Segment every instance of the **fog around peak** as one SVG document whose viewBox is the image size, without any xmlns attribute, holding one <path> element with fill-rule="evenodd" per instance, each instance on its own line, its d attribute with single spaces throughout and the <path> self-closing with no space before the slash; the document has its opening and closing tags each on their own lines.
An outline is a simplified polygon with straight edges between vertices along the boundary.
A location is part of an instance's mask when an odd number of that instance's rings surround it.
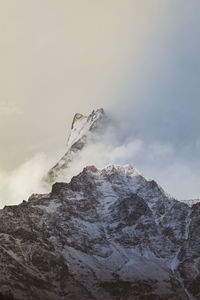
<svg viewBox="0 0 200 300">
<path fill-rule="evenodd" d="M 6 187 L 13 185 L 13 181 L 25 182 L 28 188 L 27 173 L 19 171 L 31 161 L 38 178 L 64 154 L 73 116 L 77 112 L 87 115 L 94 109 L 102 106 L 115 125 L 110 134 L 110 140 L 104 141 L 104 152 L 100 143 L 93 145 L 82 153 L 83 158 L 89 163 L 89 158 L 96 157 L 97 164 L 107 164 L 108 160 L 120 163 L 130 163 L 147 177 L 155 179 L 166 191 L 179 198 L 198 198 L 200 194 L 199 185 L 200 171 L 200 137 L 199 133 L 200 127 L 200 91 L 199 87 L 200 69 L 200 40 L 199 36 L 200 20 L 200 1 L 164 0 L 110 1 L 94 2 L 92 6 L 89 0 L 85 6 L 82 1 L 78 1 L 78 6 L 72 1 L 36 1 L 29 3 L 24 0 L 17 3 L 13 9 L 6 0 L 2 2 L 0 12 L 2 16 L 1 20 L 4 30 L 0 40 L 3 60 L 1 69 L 0 128 L 1 145 L 0 150 L 0 179 L 1 199 L 9 199 Z M 30 192 L 39 190 L 38 185 L 31 180 Z M 45 157 L 45 162 L 41 164 L 40 153 Z M 22 191 L 25 184 L 20 185 Z"/>
</svg>

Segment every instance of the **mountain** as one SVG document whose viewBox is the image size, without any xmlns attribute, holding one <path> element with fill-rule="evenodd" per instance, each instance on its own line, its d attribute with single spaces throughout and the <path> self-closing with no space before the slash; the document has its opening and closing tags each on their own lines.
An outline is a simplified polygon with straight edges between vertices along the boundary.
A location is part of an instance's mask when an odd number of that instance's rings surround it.
<svg viewBox="0 0 200 300">
<path fill-rule="evenodd" d="M 106 126 L 108 125 L 109 121 L 102 108 L 95 111 L 93 111 L 89 116 L 85 116 L 79 113 L 76 113 L 73 119 L 72 123 L 71 130 L 67 143 L 67 150 L 65 154 L 54 167 L 51 168 L 46 177 L 45 175 L 44 181 L 51 184 L 57 181 L 62 181 L 66 179 L 68 171 L 74 160 L 80 152 L 87 144 L 90 140 L 90 142 L 96 138 L 96 136 L 101 134 L 103 130 L 106 130 Z"/>
<path fill-rule="evenodd" d="M 200 299 L 200 278 L 199 274 L 200 262 L 200 203 L 196 204 L 192 207 L 168 197 L 155 181 L 148 181 L 134 169 L 130 166 L 109 166 L 103 169 L 91 166 L 85 168 L 82 173 L 72 178 L 71 183 L 57 183 L 53 185 L 51 193 L 44 195 L 33 195 L 28 201 L 16 206 L 8 206 L 0 211 L 0 238 L 1 242 L 0 251 L 0 291 L 1 299 L 101 299 L 105 300 L 122 299 Z"/>
<path fill-rule="evenodd" d="M 81 173 L 73 177 L 70 182 L 57 182 L 53 184 L 50 193 L 41 195 L 35 194 L 19 205 L 7 206 L 0 210 L 0 300 L 62 300 L 125 300 L 200 299 L 200 203 L 190 204 L 178 201 L 164 192 L 162 188 L 153 180 L 148 180 L 130 165 L 121 166 L 111 165 L 98 170 L 95 166 L 85 167 Z M 68 142 L 67 152 L 61 160 L 48 174 L 49 182 L 53 182 L 65 174 L 77 153 L 98 133 L 103 130 L 107 119 L 103 110 L 98 110 L 87 117 L 80 114 L 76 114 L 72 124 L 72 130 Z"/>
</svg>

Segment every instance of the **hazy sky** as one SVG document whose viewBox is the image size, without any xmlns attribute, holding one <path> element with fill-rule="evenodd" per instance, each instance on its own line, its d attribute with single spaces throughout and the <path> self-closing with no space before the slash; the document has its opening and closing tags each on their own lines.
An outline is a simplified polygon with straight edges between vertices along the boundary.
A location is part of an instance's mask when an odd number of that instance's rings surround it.
<svg viewBox="0 0 200 300">
<path fill-rule="evenodd" d="M 1 0 L 0 7 L 1 33 L 0 37 L 1 49 L 0 76 L 1 80 L 0 109 L 0 172 L 12 172 L 22 164 L 41 152 L 54 157 L 58 156 L 63 152 L 74 112 L 88 113 L 98 107 L 104 107 L 118 124 L 122 141 L 141 140 L 149 155 L 142 148 L 139 154 L 129 160 L 144 173 L 159 180 L 169 191 L 179 196 L 184 195 L 180 190 L 186 185 L 183 192 L 186 197 L 199 197 L 200 162 L 199 158 L 200 148 L 200 114 L 200 37 L 199 33 L 200 23 L 200 0 L 104 0 Z M 142 152 L 145 159 L 140 158 Z"/>
<path fill-rule="evenodd" d="M 157 4 L 161 1 L 139 1 L 130 0 L 120 1 L 113 0 L 109 1 L 80 0 L 76 1 L 62 0 L 57 1 L 51 0 L 2 0 L 1 7 L 2 33 L 1 37 L 2 63 L 1 73 L 2 79 L 2 90 L 0 110 L 1 118 L 0 136 L 3 147 L 0 148 L 2 160 L 1 164 L 3 168 L 13 167 L 30 155 L 39 150 L 45 150 L 49 147 L 59 147 L 65 141 L 64 136 L 70 124 L 74 113 L 78 111 L 86 113 L 99 106 L 107 106 L 111 103 L 115 103 L 116 96 L 126 77 L 133 60 L 137 60 L 144 46 L 148 44 L 148 35 L 151 35 L 154 28 L 160 20 L 160 13 L 163 13 L 164 4 Z"/>
</svg>

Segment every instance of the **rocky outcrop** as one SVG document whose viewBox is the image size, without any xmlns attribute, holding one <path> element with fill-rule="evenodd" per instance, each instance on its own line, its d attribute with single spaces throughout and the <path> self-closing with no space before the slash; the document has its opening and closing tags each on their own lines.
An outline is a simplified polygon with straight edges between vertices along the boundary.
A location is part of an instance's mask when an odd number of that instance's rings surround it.
<svg viewBox="0 0 200 300">
<path fill-rule="evenodd" d="M 5 207 L 0 213 L 0 299 L 51 299 L 80 299 L 116 300 L 163 299 L 200 299 L 199 281 L 200 257 L 200 204 L 196 204 L 191 207 L 170 197 L 159 187 L 155 181 L 148 181 L 143 176 L 130 166 L 109 166 L 101 170 L 92 166 L 86 168 L 78 175 L 72 178 L 71 183 L 55 183 L 50 194 L 42 195 L 33 195 L 28 201 L 16 206 Z"/>
</svg>

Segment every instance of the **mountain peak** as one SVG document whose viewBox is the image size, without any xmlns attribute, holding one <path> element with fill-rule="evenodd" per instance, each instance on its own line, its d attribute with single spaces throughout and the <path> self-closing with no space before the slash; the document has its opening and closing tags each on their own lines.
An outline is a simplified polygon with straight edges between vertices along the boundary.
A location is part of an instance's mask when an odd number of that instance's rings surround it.
<svg viewBox="0 0 200 300">
<path fill-rule="evenodd" d="M 19 205 L 5 207 L 0 212 L 0 258 L 1 277 L 0 282 L 0 299 L 16 299 L 60 300 L 65 299 L 109 300 L 174 299 L 186 300 L 191 299 L 200 299 L 199 279 L 200 267 L 199 251 L 200 233 L 199 224 L 200 204 L 196 204 L 191 207 L 168 196 L 154 180 L 148 180 L 130 165 L 109 165 L 103 168 L 98 168 L 93 165 L 85 167 L 81 173 L 77 173 L 68 184 L 66 180 L 70 165 L 76 156 L 90 140 L 93 135 L 99 133 L 107 124 L 104 109 L 98 109 L 87 116 L 77 113 L 74 117 L 65 155 L 48 173 L 48 182 L 53 183 L 51 192 L 44 195 L 35 194 Z"/>
<path fill-rule="evenodd" d="M 108 119 L 107 118 L 103 108 L 99 108 L 101 109 L 94 110 L 87 116 L 80 113 L 75 114 L 72 122 L 71 131 L 67 141 L 67 149 L 65 154 L 53 168 L 51 168 L 44 180 L 49 183 L 54 183 L 57 181 L 63 181 L 70 166 L 72 162 L 80 151 L 86 146 L 89 140 L 102 130 L 105 126 Z"/>
<path fill-rule="evenodd" d="M 101 108 L 102 109 L 93 110 L 92 113 L 87 116 L 84 116 L 84 115 L 80 113 L 76 113 L 73 119 L 72 124 L 71 131 L 68 139 L 67 146 L 68 149 L 72 146 L 79 140 L 86 136 L 91 132 L 98 128 L 102 122 L 105 117 L 105 113 L 103 109 Z"/>
<path fill-rule="evenodd" d="M 44 195 L 33 195 L 28 202 L 24 202 L 18 206 L 6 207 L 0 211 L 0 239 L 1 245 L 0 249 L 2 277 L 0 288 L 0 299 L 37 299 L 41 300 L 80 299 L 94 300 L 141 299 L 199 299 L 199 222 L 200 204 L 191 207 L 166 196 L 155 181 L 149 181 L 141 175 L 130 165 L 121 166 L 110 165 L 99 170 L 94 166 L 85 167 L 82 172 L 71 179 L 70 183 L 62 182 L 53 184 L 51 193 Z M 6 296 L 11 291 L 14 297 Z"/>
<path fill-rule="evenodd" d="M 83 171 L 87 173 L 88 172 L 89 172 L 101 175 L 107 174 L 108 175 L 117 174 L 121 176 L 142 176 L 140 172 L 135 168 L 133 168 L 130 164 L 124 165 L 119 165 L 114 164 L 106 166 L 103 168 L 95 168 L 97 167 L 93 165 L 89 166 L 86 166 Z"/>
<path fill-rule="evenodd" d="M 79 113 L 76 113 L 74 116 L 72 123 L 71 129 L 75 128 L 74 127 L 75 122 L 76 122 L 82 119 L 82 118 L 86 118 L 87 117 Z"/>
</svg>

